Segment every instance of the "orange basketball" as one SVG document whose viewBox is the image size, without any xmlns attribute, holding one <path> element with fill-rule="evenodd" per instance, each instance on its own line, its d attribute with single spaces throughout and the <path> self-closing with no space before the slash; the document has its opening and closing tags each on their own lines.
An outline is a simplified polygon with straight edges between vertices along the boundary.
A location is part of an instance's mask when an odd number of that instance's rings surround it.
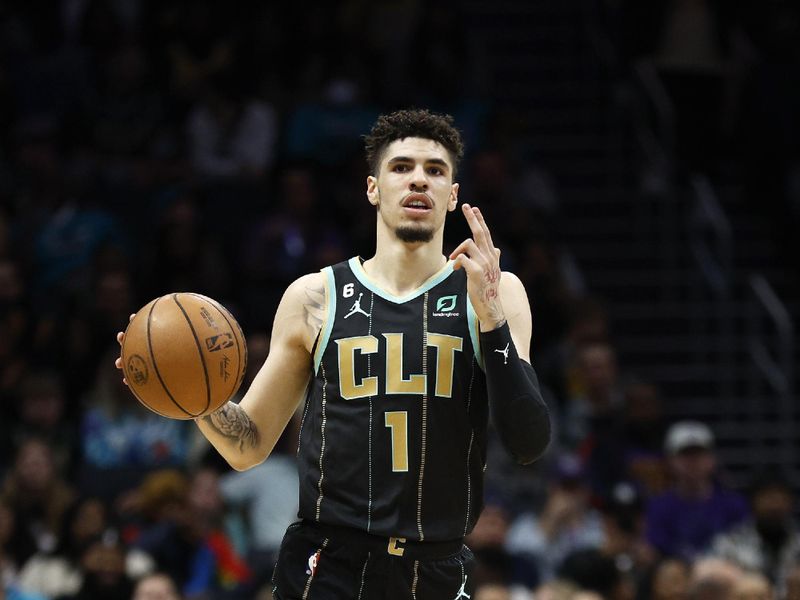
<svg viewBox="0 0 800 600">
<path fill-rule="evenodd" d="M 152 411 L 164 416 L 177 419 L 191 419 L 213 412 L 234 396 L 241 384 L 245 373 L 247 354 L 244 336 L 238 323 L 228 310 L 212 299 L 195 293 L 172 293 L 153 300 L 138 311 L 126 329 L 121 354 L 123 369 L 129 387 L 138 400 Z"/>
</svg>

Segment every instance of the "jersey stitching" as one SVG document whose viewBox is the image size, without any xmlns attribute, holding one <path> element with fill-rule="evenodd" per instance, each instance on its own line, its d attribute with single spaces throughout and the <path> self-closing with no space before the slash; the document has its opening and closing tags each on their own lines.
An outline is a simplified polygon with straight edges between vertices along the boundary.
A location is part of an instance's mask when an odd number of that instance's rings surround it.
<svg viewBox="0 0 800 600">
<path fill-rule="evenodd" d="M 466 586 L 466 581 L 464 565 L 463 561 L 459 556 L 458 560 L 460 567 L 461 573 L 462 585 L 461 590 L 457 593 L 456 600 L 464 596 L 471 598 L 468 596 L 463 591 Z"/>
<path fill-rule="evenodd" d="M 360 587 L 359 591 L 358 600 L 362 599 L 362 595 L 364 587 L 365 579 L 365 575 L 367 567 L 368 562 L 371 556 L 369 552 L 365 561 L 362 569 Z"/>
<path fill-rule="evenodd" d="M 411 590 L 413 600 L 416 600 L 416 590 L 418 582 L 418 573 L 419 561 L 415 559 L 413 567 L 413 578 Z"/>
<path fill-rule="evenodd" d="M 368 472 L 368 512 L 367 531 L 369 532 L 371 528 L 372 494 L 372 473 L 373 469 L 372 456 L 373 415 L 373 396 L 369 396 L 369 423 L 368 432 L 369 436 L 368 443 L 368 461 L 369 465 Z M 370 308 L 370 315 L 368 318 L 368 335 L 372 335 L 372 328 L 373 322 L 372 315 L 374 312 L 374 293 L 371 293 Z M 367 354 L 368 372 L 368 376 L 372 376 L 371 369 L 371 354 Z"/>
<path fill-rule="evenodd" d="M 324 476 L 323 463 L 323 457 L 325 449 L 326 404 L 327 398 L 327 380 L 324 365 L 320 364 L 323 379 L 322 396 L 322 411 L 321 434 L 321 444 L 319 462 L 320 475 L 318 483 L 318 491 L 319 493 L 316 505 L 316 520 L 319 521 L 321 512 L 321 504 L 323 497 L 322 484 Z"/>
<path fill-rule="evenodd" d="M 464 536 L 466 536 L 470 519 L 471 507 L 471 455 L 475 432 L 470 417 L 470 410 L 472 398 L 472 392 L 475 373 L 475 368 L 476 360 L 471 361 L 472 368 L 467 396 L 467 417 L 470 424 L 470 439 L 468 448 L 466 469 L 467 485 L 467 501 L 466 516 L 464 532 Z"/>
<path fill-rule="evenodd" d="M 306 399 L 303 415 L 301 419 L 300 430 L 299 429 L 297 451 L 296 453 L 299 457 L 300 449 L 300 441 L 302 437 L 304 425 L 309 408 L 310 403 L 311 394 L 309 394 Z"/>
<path fill-rule="evenodd" d="M 422 502 L 423 484 L 426 454 L 427 432 L 427 403 L 428 397 L 426 384 L 425 392 L 422 396 L 422 421 L 421 444 L 420 472 L 419 476 L 418 489 L 417 523 L 420 541 L 424 541 L 424 533 L 422 525 Z M 424 381 L 428 381 L 427 358 L 428 328 L 428 301 L 429 295 L 426 291 L 423 297 L 423 323 L 422 368 Z"/>
</svg>

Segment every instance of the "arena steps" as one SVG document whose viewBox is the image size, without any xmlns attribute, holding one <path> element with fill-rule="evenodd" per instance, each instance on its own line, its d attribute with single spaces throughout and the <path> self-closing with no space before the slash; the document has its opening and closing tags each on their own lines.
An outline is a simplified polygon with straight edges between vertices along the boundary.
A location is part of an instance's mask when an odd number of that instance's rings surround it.
<svg viewBox="0 0 800 600">
<path fill-rule="evenodd" d="M 787 442 L 800 416 L 788 410 L 754 375 L 747 332 L 751 307 L 748 279 L 754 271 L 763 272 L 800 323 L 800 301 L 795 274 L 788 270 L 775 243 L 772 224 L 758 207 L 747 204 L 736 185 L 719 184 L 719 199 L 730 220 L 732 234 L 731 275 L 727 295 L 713 292 L 700 276 L 688 235 L 695 199 L 688 184 L 669 179 L 661 182 L 661 193 L 642 191 L 641 152 L 636 138 L 630 103 L 631 92 L 609 75 L 612 70 L 600 62 L 598 49 L 592 46 L 585 4 L 577 0 L 500 0 L 490 3 L 466 0 L 483 37 L 499 105 L 527 138 L 517 154 L 552 175 L 561 205 L 556 220 L 559 240 L 581 268 L 588 290 L 606 301 L 611 319 L 612 338 L 618 349 L 622 371 L 659 385 L 665 400 L 665 409 L 672 418 L 698 418 L 711 423 L 717 433 L 722 461 L 737 483 L 743 483 L 752 471 L 769 462 L 773 451 L 800 471 L 800 447 L 792 454 Z"/>
</svg>

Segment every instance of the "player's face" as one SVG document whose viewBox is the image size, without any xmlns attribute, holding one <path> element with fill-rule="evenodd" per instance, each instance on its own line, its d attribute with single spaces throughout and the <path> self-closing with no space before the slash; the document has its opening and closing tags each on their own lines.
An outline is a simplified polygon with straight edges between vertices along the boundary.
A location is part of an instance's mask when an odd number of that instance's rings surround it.
<svg viewBox="0 0 800 600">
<path fill-rule="evenodd" d="M 458 184 L 453 182 L 452 161 L 448 151 L 439 143 L 429 139 L 410 137 L 392 142 L 386 149 L 381 159 L 377 175 L 368 177 L 367 184 L 367 195 L 370 202 L 378 208 L 380 218 L 388 229 L 401 241 L 411 243 L 430 242 L 435 233 L 443 227 L 446 213 L 455 209 L 457 204 Z"/>
</svg>

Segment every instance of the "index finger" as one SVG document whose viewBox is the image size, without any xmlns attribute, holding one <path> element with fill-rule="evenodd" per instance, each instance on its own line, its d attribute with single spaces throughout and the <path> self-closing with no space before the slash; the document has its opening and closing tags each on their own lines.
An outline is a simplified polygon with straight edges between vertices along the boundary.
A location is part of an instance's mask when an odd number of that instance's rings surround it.
<svg viewBox="0 0 800 600">
<path fill-rule="evenodd" d="M 486 237 L 487 242 L 492 250 L 495 248 L 490 232 L 482 213 L 479 208 L 475 207 L 474 211 Z"/>
<path fill-rule="evenodd" d="M 463 204 L 464 213 L 469 225 L 475 240 L 482 252 L 486 253 L 490 260 L 495 254 L 491 236 L 481 214 L 479 209 L 468 204 Z"/>
<path fill-rule="evenodd" d="M 462 205 L 462 209 L 469 226 L 474 239 L 481 246 L 486 243 L 485 232 L 479 221 L 475 211 L 477 209 L 466 203 Z"/>
</svg>

